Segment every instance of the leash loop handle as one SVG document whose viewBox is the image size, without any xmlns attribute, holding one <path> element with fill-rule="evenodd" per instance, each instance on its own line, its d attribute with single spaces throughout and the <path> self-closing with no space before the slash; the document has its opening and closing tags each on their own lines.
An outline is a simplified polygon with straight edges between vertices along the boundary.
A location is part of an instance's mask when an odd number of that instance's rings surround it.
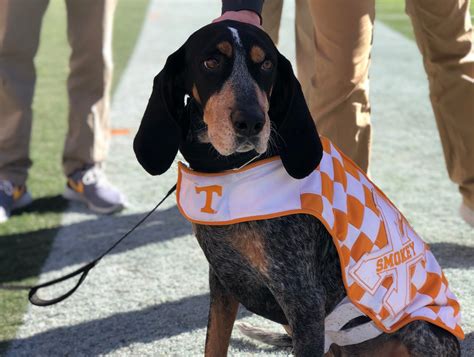
<svg viewBox="0 0 474 357">
<path fill-rule="evenodd" d="M 66 275 L 50 281 L 29 288 L 28 298 L 31 304 L 38 306 L 49 306 L 61 302 L 73 294 L 83 282 L 91 269 L 95 267 L 98 262 L 118 245 L 126 238 L 140 225 L 176 190 L 177 184 L 174 184 L 172 188 L 167 193 L 160 202 L 127 232 L 108 249 L 104 253 L 94 260 L 74 271 Z M 66 293 L 58 297 L 48 300 L 38 297 L 37 292 L 41 289 L 70 279 L 80 274 L 82 273 L 76 285 Z"/>
<path fill-rule="evenodd" d="M 87 276 L 90 270 L 95 266 L 98 261 L 95 260 L 80 268 L 66 275 L 61 277 L 33 287 L 29 290 L 28 298 L 31 304 L 38 306 L 48 306 L 53 305 L 60 302 L 64 300 L 74 293 L 79 287 L 83 282 Z M 81 275 L 76 285 L 64 294 L 58 297 L 48 300 L 40 298 L 36 293 L 41 289 L 70 279 L 80 274 Z"/>
</svg>

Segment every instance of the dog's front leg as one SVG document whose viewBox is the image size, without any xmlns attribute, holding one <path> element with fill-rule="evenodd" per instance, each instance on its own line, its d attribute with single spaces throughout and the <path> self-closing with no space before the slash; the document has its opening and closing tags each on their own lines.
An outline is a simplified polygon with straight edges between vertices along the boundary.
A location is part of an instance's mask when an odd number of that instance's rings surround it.
<svg viewBox="0 0 474 357">
<path fill-rule="evenodd" d="M 298 357 L 315 356 L 324 356 L 324 319 L 325 315 L 323 294 L 313 293 L 300 289 L 296 289 L 294 294 L 285 294 L 278 299 L 281 304 L 289 323 L 292 334 L 293 346 L 294 355 Z"/>
<path fill-rule="evenodd" d="M 211 268 L 209 273 L 210 293 L 210 306 L 205 349 L 205 357 L 219 357 L 226 356 L 232 330 L 238 309 L 239 302 L 226 291 Z"/>
</svg>

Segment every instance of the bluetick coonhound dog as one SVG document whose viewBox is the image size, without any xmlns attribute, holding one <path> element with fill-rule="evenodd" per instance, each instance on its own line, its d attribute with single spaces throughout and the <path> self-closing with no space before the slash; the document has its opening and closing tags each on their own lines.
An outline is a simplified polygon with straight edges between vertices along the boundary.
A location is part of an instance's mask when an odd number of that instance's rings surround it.
<svg viewBox="0 0 474 357">
<path fill-rule="evenodd" d="M 317 167 L 322 155 L 322 146 L 311 115 L 289 61 L 279 53 L 267 34 L 253 26 L 232 21 L 226 21 L 206 26 L 191 35 L 184 45 L 170 55 L 163 70 L 155 77 L 151 96 L 134 143 L 134 150 L 141 165 L 152 175 L 160 175 L 169 169 L 179 150 L 194 171 L 212 173 L 240 167 L 259 155 L 258 160 L 279 155 L 288 174 L 297 179 L 305 177 Z M 312 216 L 303 213 L 276 218 L 219 226 L 194 224 L 195 235 L 209 263 L 210 308 L 205 349 L 206 356 L 225 356 L 239 305 L 263 317 L 285 326 L 288 334 L 283 338 L 269 336 L 270 342 L 290 343 L 296 356 L 324 356 L 325 318 L 346 295 L 341 275 L 339 256 L 324 225 Z M 460 356 L 460 346 L 456 336 L 426 321 L 413 321 L 393 333 L 384 333 L 366 342 L 345 346 L 332 346 L 327 355 L 343 356 Z M 361 322 L 352 321 L 347 328 Z"/>
</svg>

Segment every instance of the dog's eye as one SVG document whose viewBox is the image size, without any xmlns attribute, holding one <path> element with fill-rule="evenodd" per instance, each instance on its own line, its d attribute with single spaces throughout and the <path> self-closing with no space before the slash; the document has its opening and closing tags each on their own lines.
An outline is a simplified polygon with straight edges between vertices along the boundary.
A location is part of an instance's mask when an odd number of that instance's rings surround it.
<svg viewBox="0 0 474 357">
<path fill-rule="evenodd" d="M 261 69 L 265 71 L 268 71 L 272 69 L 273 65 L 271 61 L 269 60 L 265 60 L 261 65 Z"/>
<path fill-rule="evenodd" d="M 218 68 L 220 64 L 220 62 L 218 59 L 214 58 L 209 58 L 203 62 L 205 68 L 209 70 L 213 70 Z"/>
</svg>

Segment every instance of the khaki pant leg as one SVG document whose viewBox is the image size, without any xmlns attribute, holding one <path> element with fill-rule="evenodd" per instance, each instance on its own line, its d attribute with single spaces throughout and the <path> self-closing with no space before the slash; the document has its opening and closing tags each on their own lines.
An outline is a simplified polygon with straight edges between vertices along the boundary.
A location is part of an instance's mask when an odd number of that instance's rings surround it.
<svg viewBox="0 0 474 357">
<path fill-rule="evenodd" d="M 107 153 L 110 136 L 110 122 L 109 118 L 110 96 L 110 88 L 112 77 L 112 39 L 113 17 L 116 5 L 116 0 L 67 0 L 68 34 L 68 39 L 72 49 L 70 60 L 70 74 L 67 82 L 69 97 L 69 127 L 63 154 L 63 165 L 65 174 L 68 175 L 86 165 L 90 165 L 104 161 Z"/>
<path fill-rule="evenodd" d="M 316 70 L 315 59 L 314 29 L 312 16 L 308 4 L 308 0 L 296 0 L 295 7 L 295 34 L 296 50 L 297 76 L 301 85 L 307 103 L 309 108 L 315 107 L 311 102 L 314 97 L 312 79 L 314 80 Z M 312 112 L 313 120 L 315 116 Z"/>
<path fill-rule="evenodd" d="M 282 10 L 283 4 L 283 0 L 266 0 L 263 5 L 262 14 L 262 24 L 265 30 L 269 35 L 272 39 L 275 44 L 278 44 L 279 38 L 279 32 L 281 20 Z"/>
<path fill-rule="evenodd" d="M 311 78 L 315 70 L 314 61 L 314 48 L 313 33 L 314 31 L 312 18 L 307 4 L 308 0 L 296 0 L 295 9 L 295 36 L 296 48 L 297 76 L 302 87 L 306 99 L 309 104 L 310 96 Z M 268 0 L 264 2 L 262 14 L 263 24 L 265 31 L 269 34 L 273 41 L 277 44 L 279 40 L 279 33 L 283 4 L 283 0 Z"/>
<path fill-rule="evenodd" d="M 28 168 L 32 165 L 29 156 L 29 148 L 31 132 L 32 114 L 32 102 L 36 78 L 36 74 L 33 60 L 38 48 L 41 24 L 43 16 L 48 4 L 48 0 L 0 0 L 0 179 L 6 179 L 20 185 L 26 181 Z"/>
<path fill-rule="evenodd" d="M 407 0 L 407 11 L 412 21 L 417 42 L 423 57 L 425 69 L 428 75 L 430 87 L 430 97 L 440 136 L 449 175 L 452 181 L 458 184 L 465 204 L 474 210 L 474 65 L 473 32 L 470 17 L 468 0 L 445 0 L 441 1 L 425 0 Z"/>
<path fill-rule="evenodd" d="M 317 0 L 308 0 L 314 28 L 314 41 L 315 55 L 314 60 L 315 76 L 311 79 L 310 108 L 311 112 L 315 119 L 319 133 L 329 138 L 365 171 L 368 170 L 371 135 L 368 72 L 369 68 L 375 10 L 374 0 L 333 0 L 329 1 Z"/>
</svg>

